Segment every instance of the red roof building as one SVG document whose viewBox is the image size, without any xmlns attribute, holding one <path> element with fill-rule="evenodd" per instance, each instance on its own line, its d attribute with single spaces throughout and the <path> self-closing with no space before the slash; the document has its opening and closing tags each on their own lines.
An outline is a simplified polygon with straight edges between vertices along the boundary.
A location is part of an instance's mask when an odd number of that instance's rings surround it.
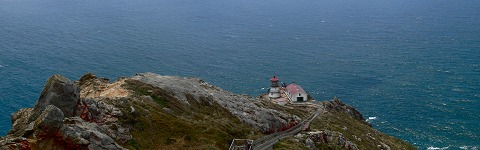
<svg viewBox="0 0 480 150">
<path fill-rule="evenodd" d="M 286 87 L 286 93 L 290 100 L 290 101 L 295 102 L 302 102 L 307 100 L 308 99 L 308 95 L 303 88 L 298 85 L 297 86 L 294 82 Z"/>
</svg>

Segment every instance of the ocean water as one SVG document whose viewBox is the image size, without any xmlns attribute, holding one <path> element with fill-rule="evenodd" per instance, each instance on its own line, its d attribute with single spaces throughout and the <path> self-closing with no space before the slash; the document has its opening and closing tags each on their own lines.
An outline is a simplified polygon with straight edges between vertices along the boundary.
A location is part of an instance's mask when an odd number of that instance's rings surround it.
<svg viewBox="0 0 480 150">
<path fill-rule="evenodd" d="M 77 81 L 83 74 L 90 72 L 114 80 L 120 76 L 130 76 L 140 72 L 152 72 L 164 75 L 190 76 L 199 77 L 226 90 L 255 96 L 264 92 L 269 85 L 269 78 L 275 74 L 284 82 L 297 82 L 318 100 L 327 100 L 335 96 L 360 110 L 376 129 L 409 142 L 421 149 L 479 149 L 480 142 L 480 1 L 471 0 L 242 0 L 33 0 L 0 0 L 0 134 L 5 135 L 11 127 L 10 114 L 21 108 L 33 106 L 39 95 L 47 78 L 53 74 L 60 74 Z"/>
</svg>

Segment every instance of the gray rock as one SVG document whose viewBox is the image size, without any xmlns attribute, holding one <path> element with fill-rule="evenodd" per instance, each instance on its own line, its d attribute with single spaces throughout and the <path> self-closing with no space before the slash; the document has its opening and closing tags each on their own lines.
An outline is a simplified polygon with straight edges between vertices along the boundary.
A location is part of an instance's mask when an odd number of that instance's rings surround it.
<svg viewBox="0 0 480 150">
<path fill-rule="evenodd" d="M 23 137 L 16 137 L 12 138 L 5 138 L 0 140 L 0 149 L 3 150 L 22 150 L 31 149 L 29 144 L 27 138 Z"/>
<path fill-rule="evenodd" d="M 172 115 L 175 113 L 170 109 L 165 107 L 161 109 L 165 110 L 164 111 Z"/>
<path fill-rule="evenodd" d="M 39 117 L 35 120 L 34 124 L 35 132 L 34 131 L 35 136 L 47 135 L 51 135 L 55 133 L 56 132 L 58 132 L 63 125 L 64 114 L 63 113 L 60 109 L 53 105 L 48 105 Z"/>
<path fill-rule="evenodd" d="M 352 141 L 347 141 L 345 145 L 345 148 L 351 150 L 358 150 L 358 149 L 357 145 L 351 142 Z"/>
<path fill-rule="evenodd" d="M 130 106 L 131 111 L 129 112 L 132 114 L 134 114 L 136 111 L 134 107 L 132 106 Z"/>
<path fill-rule="evenodd" d="M 216 103 L 225 108 L 231 113 L 237 117 L 243 122 L 251 126 L 264 132 L 272 131 L 272 125 L 278 129 L 288 124 L 288 120 L 291 118 L 300 118 L 289 114 L 264 107 L 260 100 L 245 96 L 235 94 L 209 84 L 202 80 L 197 78 L 186 78 L 171 76 L 163 76 L 152 73 L 141 73 L 129 79 L 136 80 L 163 90 L 167 91 L 167 93 L 171 93 L 170 97 L 173 97 L 186 104 L 186 105 L 190 105 L 186 96 L 187 92 L 192 97 L 198 101 L 202 98 L 206 98 L 209 103 Z"/>
<path fill-rule="evenodd" d="M 116 140 L 124 142 L 132 138 L 127 128 L 122 127 L 114 116 L 122 116 L 121 111 L 113 106 L 93 99 L 84 99 L 80 100 L 79 89 L 73 82 L 59 75 L 53 75 L 47 82 L 40 96 L 33 109 L 31 108 L 22 109 L 11 115 L 12 129 L 8 135 L 0 139 L 0 149 L 56 149 L 60 150 L 67 149 L 125 149 L 117 144 L 112 137 L 116 137 Z M 82 82 L 86 82 L 96 77 L 92 74 L 84 76 Z M 111 130 L 113 124 L 116 130 Z"/>
<path fill-rule="evenodd" d="M 308 139 L 311 139 L 313 142 L 321 144 L 335 144 L 350 150 L 358 150 L 358 149 L 357 145 L 345 138 L 342 133 L 334 131 L 324 130 L 326 131 L 314 132 L 309 133 Z"/>
<path fill-rule="evenodd" d="M 328 111 L 344 112 L 348 114 L 348 115 L 364 124 L 368 125 L 368 126 L 372 127 L 373 126 L 369 123 L 365 121 L 365 119 L 361 113 L 353 107 L 345 104 L 340 100 L 335 97 L 333 98 L 335 99 L 328 101 L 324 101 L 323 104 Z"/>
<path fill-rule="evenodd" d="M 102 118 L 105 114 L 106 113 L 101 111 L 107 111 L 104 109 L 99 109 L 99 105 L 102 105 L 95 100 L 88 98 L 84 98 L 86 99 L 80 99 L 76 109 L 76 116 L 78 116 L 86 121 L 101 122 L 103 121 Z"/>
<path fill-rule="evenodd" d="M 48 105 L 53 105 L 59 108 L 63 113 L 65 117 L 71 117 L 75 115 L 76 106 L 80 97 L 79 93 L 79 89 L 76 84 L 64 77 L 59 75 L 54 75 L 48 79 L 42 92 L 39 98 L 34 107 L 32 116 L 30 116 L 29 122 L 37 119 L 37 118 L 43 111 Z"/>
<path fill-rule="evenodd" d="M 308 137 L 305 141 L 305 144 L 309 149 L 314 150 L 316 149 L 315 143 L 313 142 L 314 141 L 309 138 Z"/>
<path fill-rule="evenodd" d="M 29 123 L 28 120 L 29 118 L 32 114 L 33 109 L 31 108 L 23 108 L 16 112 L 11 114 L 12 128 L 8 134 L 17 137 L 24 136 L 27 130 L 26 129 Z"/>
<path fill-rule="evenodd" d="M 85 123 L 80 122 L 88 122 L 93 124 L 97 124 L 99 126 L 95 126 L 89 125 L 88 127 L 97 128 L 94 130 L 97 130 L 104 134 L 105 134 L 116 140 L 121 142 L 125 142 L 132 139 L 129 129 L 122 126 L 120 122 L 118 122 L 118 117 L 123 116 L 120 110 L 114 106 L 110 104 L 108 104 L 103 101 L 97 101 L 96 99 L 84 98 L 86 99 L 81 99 L 77 107 L 77 113 L 78 117 L 73 117 L 69 118 L 64 122 L 69 122 L 69 124 L 84 124 L 81 126 L 85 126 Z M 122 102 L 122 99 L 116 101 L 118 102 Z M 139 114 L 136 110 L 134 114 Z"/>
<path fill-rule="evenodd" d="M 112 150 L 121 149 L 125 149 L 116 143 L 109 135 L 105 134 L 106 131 L 95 123 L 87 122 L 82 119 L 78 117 L 73 117 L 69 118 L 69 122 L 74 122 L 71 124 L 66 124 L 60 131 L 61 135 L 70 142 L 74 144 L 83 146 L 89 149 L 114 149 Z"/>
<path fill-rule="evenodd" d="M 81 85 L 82 85 L 86 82 L 96 79 L 97 79 L 96 75 L 92 73 L 88 73 L 84 75 L 80 78 L 79 83 Z"/>
<path fill-rule="evenodd" d="M 340 134 L 338 139 L 338 143 L 337 141 L 338 145 L 345 145 L 346 141 L 344 137 L 342 137 L 344 136 Z"/>
</svg>

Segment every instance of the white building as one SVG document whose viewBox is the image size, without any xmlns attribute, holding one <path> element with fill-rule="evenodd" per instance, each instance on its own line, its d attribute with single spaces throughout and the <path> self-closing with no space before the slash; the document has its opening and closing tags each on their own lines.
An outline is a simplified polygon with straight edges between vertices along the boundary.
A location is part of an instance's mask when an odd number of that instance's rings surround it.
<svg viewBox="0 0 480 150">
<path fill-rule="evenodd" d="M 297 85 L 293 83 L 286 87 L 286 91 L 285 92 L 289 99 L 293 102 L 303 102 L 308 100 L 308 96 L 304 89 L 298 85 Z"/>
<path fill-rule="evenodd" d="M 278 84 L 279 79 L 275 76 L 274 77 L 270 79 L 271 83 L 271 86 L 269 92 L 269 97 L 272 98 L 279 98 L 281 95 L 280 88 Z"/>
</svg>

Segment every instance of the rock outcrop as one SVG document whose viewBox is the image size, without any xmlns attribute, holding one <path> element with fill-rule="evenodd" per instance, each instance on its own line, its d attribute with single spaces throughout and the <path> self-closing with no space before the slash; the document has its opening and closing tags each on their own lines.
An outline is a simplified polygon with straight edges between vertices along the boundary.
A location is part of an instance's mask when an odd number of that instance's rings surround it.
<svg viewBox="0 0 480 150">
<path fill-rule="evenodd" d="M 315 150 L 316 148 L 315 143 L 313 142 L 314 141 L 309 138 L 306 138 L 305 143 L 306 146 L 311 150 Z"/>
<path fill-rule="evenodd" d="M 80 90 L 76 84 L 64 77 L 59 75 L 55 75 L 48 79 L 42 92 L 40 97 L 33 108 L 24 108 L 12 114 L 12 129 L 5 137 L 0 138 L 0 149 L 56 149 L 60 150 L 65 149 L 123 149 L 123 147 L 117 144 L 100 125 L 91 121 L 101 117 L 101 112 L 98 108 L 96 114 L 93 110 L 88 113 L 86 119 L 79 118 L 83 109 L 78 109 L 85 104 L 89 104 L 93 103 L 92 101 L 80 99 Z"/>
<path fill-rule="evenodd" d="M 59 75 L 54 75 L 48 79 L 42 92 L 34 107 L 21 109 L 11 115 L 12 128 L 6 136 L 0 138 L 0 149 L 53 149 L 57 150 L 84 149 L 167 149 L 226 149 L 233 138 L 256 139 L 270 133 L 289 129 L 308 117 L 315 110 L 324 109 L 324 116 L 316 117 L 335 122 L 341 122 L 343 118 L 347 118 L 349 124 L 333 125 L 333 129 L 342 128 L 341 132 L 324 130 L 320 132 L 303 136 L 295 140 L 302 146 L 310 149 L 325 148 L 326 143 L 333 144 L 344 149 L 358 149 L 357 143 L 366 141 L 380 145 L 384 148 L 402 148 L 405 144 L 394 145 L 395 140 L 374 141 L 384 135 L 371 129 L 364 130 L 372 134 L 354 133 L 362 137 L 358 138 L 345 133 L 368 128 L 367 123 L 360 112 L 337 99 L 320 103 L 310 103 L 303 105 L 291 105 L 281 106 L 273 104 L 264 97 L 253 98 L 247 95 L 238 95 L 209 84 L 199 78 L 186 78 L 170 76 L 163 76 L 152 73 L 144 73 L 110 82 L 105 78 L 99 78 L 92 73 L 88 73 L 75 82 Z M 313 128 L 318 129 L 322 121 L 317 120 L 304 129 Z M 348 126 L 351 122 L 354 126 Z M 289 147 L 295 149 L 300 147 Z"/>
<path fill-rule="evenodd" d="M 342 148 L 350 150 L 358 150 L 358 148 L 356 144 L 350 140 L 346 139 L 343 135 L 343 134 L 338 132 L 326 130 L 324 131 L 312 132 L 308 133 L 307 138 L 312 140 L 312 142 L 314 142 L 318 144 L 331 144 L 340 146 Z"/>
<path fill-rule="evenodd" d="M 187 105 L 189 105 L 187 98 L 190 94 L 194 99 L 198 100 L 203 97 L 214 101 L 231 112 L 232 114 L 236 116 L 245 123 L 264 132 L 268 132 L 274 128 L 280 128 L 283 126 L 288 125 L 291 119 L 295 119 L 300 120 L 298 116 L 279 111 L 278 110 L 261 107 L 260 100 L 252 98 L 248 96 L 240 95 L 235 94 L 209 84 L 202 80 L 197 78 L 184 78 L 172 76 L 163 76 L 152 73 L 141 73 L 131 78 L 132 80 L 136 80 L 156 87 L 172 94 L 170 96 L 181 101 Z"/>
<path fill-rule="evenodd" d="M 66 117 L 71 117 L 75 115 L 75 110 L 78 102 L 80 98 L 79 89 L 73 82 L 66 78 L 62 76 L 58 75 L 54 75 L 48 79 L 42 92 L 40 96 L 33 109 L 33 113 L 30 117 L 29 121 L 35 120 L 43 111 L 48 105 L 53 105 L 60 109 Z"/>
<path fill-rule="evenodd" d="M 346 113 L 353 118 L 358 121 L 371 127 L 372 125 L 366 121 L 362 114 L 357 110 L 353 107 L 345 104 L 340 100 L 335 97 L 333 100 L 329 101 L 324 101 L 323 104 L 325 107 L 327 111 L 345 112 Z"/>
<path fill-rule="evenodd" d="M 63 126 L 63 121 L 65 117 L 62 111 L 57 107 L 53 105 L 48 105 L 40 115 L 33 123 L 34 123 L 34 135 L 40 137 L 45 137 L 58 133 L 61 127 L 62 128 Z"/>
</svg>

